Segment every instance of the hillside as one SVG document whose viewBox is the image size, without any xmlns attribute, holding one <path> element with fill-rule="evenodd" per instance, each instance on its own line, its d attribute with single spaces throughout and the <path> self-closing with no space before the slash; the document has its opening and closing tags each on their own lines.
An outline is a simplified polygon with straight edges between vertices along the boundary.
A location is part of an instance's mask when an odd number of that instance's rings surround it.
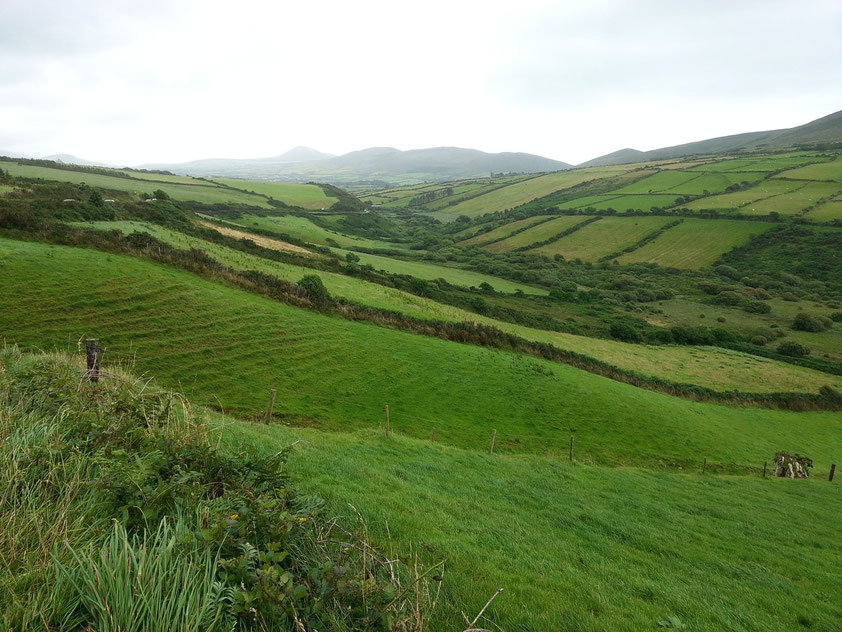
<svg viewBox="0 0 842 632">
<path fill-rule="evenodd" d="M 671 159 L 687 156 L 758 150 L 781 149 L 822 144 L 842 143 L 842 110 L 797 127 L 724 136 L 646 151 L 626 149 L 608 154 L 577 165 L 579 167 L 598 166 Z"/>
<path fill-rule="evenodd" d="M 237 160 L 204 160 L 187 163 L 144 165 L 144 168 L 164 169 L 184 175 L 201 176 L 239 177 L 272 180 L 308 181 L 314 180 L 342 185 L 363 182 L 401 183 L 450 180 L 488 175 L 492 173 L 529 173 L 553 171 L 569 168 L 569 164 L 529 154 L 519 153 L 502 153 L 492 154 L 470 149 L 447 147 L 401 151 L 395 148 L 379 147 L 356 151 L 334 157 L 323 157 L 318 160 L 292 161 L 280 157 L 263 159 Z"/>
</svg>

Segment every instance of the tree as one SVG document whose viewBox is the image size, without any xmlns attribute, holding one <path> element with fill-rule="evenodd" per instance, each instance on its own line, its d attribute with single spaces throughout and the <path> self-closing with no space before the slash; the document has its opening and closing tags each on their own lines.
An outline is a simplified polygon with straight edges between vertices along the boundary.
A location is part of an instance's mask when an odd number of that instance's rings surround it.
<svg viewBox="0 0 842 632">
<path fill-rule="evenodd" d="M 304 290 L 308 298 L 314 303 L 320 305 L 325 304 L 331 300 L 330 294 L 324 285 L 321 278 L 317 275 L 312 274 L 305 276 L 296 284 Z"/>
<path fill-rule="evenodd" d="M 92 188 L 89 198 L 89 202 L 92 206 L 101 207 L 104 205 L 103 197 L 98 190 Z"/>
<path fill-rule="evenodd" d="M 346 261 L 350 263 L 357 263 L 360 261 L 360 257 L 356 254 L 352 252 L 348 252 L 345 257 Z"/>
<path fill-rule="evenodd" d="M 170 198 L 169 194 L 163 190 L 162 189 L 158 189 L 153 192 L 153 197 L 157 198 L 159 200 L 169 200 Z"/>
</svg>

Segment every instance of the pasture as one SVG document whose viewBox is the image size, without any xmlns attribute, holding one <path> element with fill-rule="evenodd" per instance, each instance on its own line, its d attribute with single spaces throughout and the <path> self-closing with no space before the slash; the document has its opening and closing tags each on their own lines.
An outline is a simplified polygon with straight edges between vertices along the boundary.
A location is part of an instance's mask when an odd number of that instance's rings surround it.
<svg viewBox="0 0 842 632">
<path fill-rule="evenodd" d="M 842 183 L 820 182 L 806 182 L 797 188 L 785 193 L 747 204 L 740 208 L 740 214 L 757 215 L 764 215 L 772 212 L 776 212 L 782 215 L 795 215 L 842 192 Z"/>
<path fill-rule="evenodd" d="M 733 220 L 715 220 L 685 219 L 682 223 L 667 230 L 654 240 L 631 252 L 618 257 L 620 264 L 641 263 L 656 263 L 664 267 L 672 267 L 684 269 L 700 269 L 711 265 L 717 261 L 722 254 L 749 241 L 751 236 L 772 228 L 774 224 Z"/>
<path fill-rule="evenodd" d="M 813 209 L 809 211 L 804 215 L 805 219 L 818 222 L 826 222 L 836 220 L 842 220 L 842 200 L 837 199 L 822 203 Z"/>
<path fill-rule="evenodd" d="M 505 224 L 488 232 L 483 233 L 458 242 L 460 246 L 478 246 L 502 239 L 521 229 L 526 228 L 540 222 L 545 221 L 552 216 L 540 216 L 530 217 Z M 468 229 L 472 231 L 476 229 Z"/>
<path fill-rule="evenodd" d="M 801 187 L 803 183 L 783 180 L 767 179 L 747 189 L 735 192 L 698 199 L 681 206 L 694 210 L 732 210 L 760 200 L 791 192 Z"/>
<path fill-rule="evenodd" d="M 384 404 L 389 404 L 394 431 L 426 440 L 434 427 L 441 443 L 483 450 L 492 427 L 498 430 L 499 452 L 560 456 L 566 452 L 569 435 L 575 432 L 579 459 L 585 462 L 663 466 L 697 466 L 702 457 L 734 471 L 758 467 L 782 446 L 813 457 L 820 471 L 838 459 L 842 438 L 842 420 L 837 413 L 797 413 L 697 403 L 623 384 L 564 365 L 514 353 L 451 342 L 324 315 L 277 302 L 170 268 L 129 257 L 82 249 L 0 240 L 0 328 L 6 340 L 27 347 L 75 349 L 80 337 L 97 337 L 106 348 L 105 363 L 133 363 L 137 372 L 157 376 L 163 386 L 183 389 L 193 401 L 248 415 L 260 415 L 269 388 L 278 388 L 278 420 L 331 430 L 355 430 L 380 426 Z M 708 357 L 706 369 L 718 366 Z"/>
<path fill-rule="evenodd" d="M 656 216 L 658 217 L 604 217 L 559 240 L 533 250 L 529 252 L 551 256 L 558 254 L 569 260 L 579 259 L 591 262 L 613 253 L 617 253 L 628 247 L 633 245 L 649 234 L 674 220 L 673 218 Z"/>
<path fill-rule="evenodd" d="M 584 222 L 587 218 L 579 216 L 563 216 L 536 225 L 505 239 L 486 245 L 483 249 L 493 252 L 509 252 L 515 249 L 528 246 L 543 241 Z"/>
<path fill-rule="evenodd" d="M 320 186 L 313 184 L 304 184 L 281 182 L 258 181 L 229 178 L 214 178 L 213 181 L 233 188 L 261 194 L 290 205 L 312 210 L 330 209 L 338 200 L 333 197 L 329 197 Z"/>
<path fill-rule="evenodd" d="M 280 235 L 285 234 L 297 239 L 318 245 L 327 245 L 350 249 L 357 247 L 372 248 L 401 248 L 397 244 L 344 234 L 318 225 L 304 217 L 290 215 L 262 216 L 243 214 L 240 218 L 225 220 L 230 223 L 248 229 L 255 228 Z"/>
<path fill-rule="evenodd" d="M 629 211 L 649 211 L 655 208 L 668 208 L 674 206 L 679 197 L 674 194 L 653 194 L 623 195 L 618 197 L 612 194 L 607 194 L 603 196 L 598 196 L 601 201 L 591 202 L 576 207 L 584 210 L 588 210 L 592 208 L 595 210 L 605 210 L 614 209 L 615 211 L 623 213 Z"/>
<path fill-rule="evenodd" d="M 827 181 L 842 181 L 842 155 L 833 160 L 805 166 L 780 173 L 775 177 L 802 180 Z"/>
</svg>

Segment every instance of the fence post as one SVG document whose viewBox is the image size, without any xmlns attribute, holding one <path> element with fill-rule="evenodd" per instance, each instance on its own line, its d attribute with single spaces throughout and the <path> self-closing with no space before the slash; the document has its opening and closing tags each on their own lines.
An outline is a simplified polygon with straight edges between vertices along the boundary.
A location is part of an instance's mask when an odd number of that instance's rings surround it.
<svg viewBox="0 0 842 632">
<path fill-rule="evenodd" d="M 702 474 L 705 474 L 706 470 L 707 458 L 706 460 L 706 456 L 703 461 L 703 465 Z"/>
<path fill-rule="evenodd" d="M 489 448 L 488 450 L 489 454 L 493 454 L 494 447 L 496 438 L 496 429 L 493 429 L 491 432 Z"/>
<path fill-rule="evenodd" d="M 86 375 L 89 381 L 98 383 L 100 375 L 100 366 L 101 348 L 98 343 L 98 339 L 86 339 L 85 343 L 87 371 Z"/>
<path fill-rule="evenodd" d="M 767 468 L 767 461 L 764 461 L 763 470 L 763 478 L 766 478 Z"/>
<path fill-rule="evenodd" d="M 829 472 L 828 481 L 832 482 L 835 474 L 836 464 L 832 464 Z"/>
<path fill-rule="evenodd" d="M 276 395 L 276 389 L 271 389 L 270 392 L 267 409 L 265 414 L 264 423 L 269 424 L 273 413 Z"/>
<path fill-rule="evenodd" d="M 569 443 L 569 461 L 571 462 L 573 461 L 574 449 L 574 437 L 575 436 L 571 435 Z"/>
<path fill-rule="evenodd" d="M 389 406 L 385 404 L 385 421 L 386 425 L 385 430 L 386 437 L 390 437 L 390 423 Z"/>
</svg>

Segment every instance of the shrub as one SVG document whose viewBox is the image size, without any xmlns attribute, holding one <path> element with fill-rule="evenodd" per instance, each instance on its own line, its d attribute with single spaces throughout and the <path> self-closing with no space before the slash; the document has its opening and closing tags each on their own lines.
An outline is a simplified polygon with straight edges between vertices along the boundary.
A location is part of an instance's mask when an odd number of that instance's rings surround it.
<svg viewBox="0 0 842 632">
<path fill-rule="evenodd" d="M 733 306 L 739 305 L 742 300 L 741 296 L 735 292 L 731 291 L 724 291 L 710 299 L 711 303 L 715 304 Z"/>
<path fill-rule="evenodd" d="M 834 312 L 830 314 L 830 320 L 836 322 L 842 322 L 842 312 Z"/>
<path fill-rule="evenodd" d="M 757 335 L 759 336 L 753 336 L 751 339 L 751 344 L 758 346 L 764 346 L 768 343 L 768 339 L 766 337 Z"/>
<path fill-rule="evenodd" d="M 810 350 L 808 347 L 792 341 L 788 341 L 780 344 L 777 349 L 778 352 L 784 355 L 792 357 L 803 357 L 810 354 Z"/>
<path fill-rule="evenodd" d="M 303 289 L 307 296 L 313 303 L 320 304 L 327 303 L 330 299 L 329 292 L 318 275 L 312 274 L 310 275 L 305 275 L 302 279 L 298 281 L 297 285 Z"/>
<path fill-rule="evenodd" d="M 825 325 L 820 318 L 804 313 L 799 313 L 793 321 L 791 328 L 795 330 L 809 332 L 821 332 L 826 329 Z"/>
<path fill-rule="evenodd" d="M 746 301 L 742 306 L 743 311 L 750 313 L 762 314 L 771 313 L 771 306 L 768 304 L 761 301 Z"/>
<path fill-rule="evenodd" d="M 360 261 L 360 257 L 355 253 L 351 252 L 348 252 L 345 257 L 345 260 L 350 263 L 357 263 Z"/>
<path fill-rule="evenodd" d="M 716 273 L 722 276 L 736 280 L 740 279 L 740 273 L 734 268 L 730 266 L 726 265 L 719 265 L 714 269 Z"/>
<path fill-rule="evenodd" d="M 621 322 L 619 323 L 613 323 L 610 327 L 609 332 L 612 338 L 628 342 L 637 343 L 642 342 L 642 335 L 637 329 L 626 323 Z"/>
</svg>

